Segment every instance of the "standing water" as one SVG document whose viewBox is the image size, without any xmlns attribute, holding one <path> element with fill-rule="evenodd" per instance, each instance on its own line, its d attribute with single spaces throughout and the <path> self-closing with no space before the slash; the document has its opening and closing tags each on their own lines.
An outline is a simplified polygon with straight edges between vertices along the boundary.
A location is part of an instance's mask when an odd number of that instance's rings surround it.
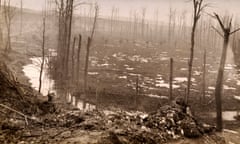
<svg viewBox="0 0 240 144">
<path fill-rule="evenodd" d="M 31 58 L 32 63 L 27 65 L 23 66 L 23 71 L 26 76 L 30 79 L 31 86 L 38 91 L 39 87 L 40 66 L 40 65 L 42 61 L 41 57 L 34 57 L 36 58 Z M 41 94 L 45 96 L 50 92 L 52 93 L 53 91 L 56 95 L 57 93 L 54 86 L 55 83 L 53 79 L 50 78 L 48 71 L 48 66 L 45 65 L 43 71 L 42 79 L 42 83 Z M 81 110 L 92 110 L 96 109 L 96 106 L 88 103 L 86 103 L 86 107 L 84 109 L 84 103 L 82 100 L 78 99 L 74 96 L 72 96 L 69 92 L 67 95 L 67 99 L 68 103 L 70 103 L 74 106 Z"/>
<path fill-rule="evenodd" d="M 36 58 L 31 58 L 32 63 L 27 65 L 23 66 L 23 71 L 26 76 L 30 79 L 31 86 L 38 91 L 39 87 L 39 82 L 40 70 L 40 66 L 42 61 L 41 57 L 34 57 Z M 54 80 L 50 79 L 47 70 L 48 67 L 45 65 L 43 70 L 42 83 L 41 93 L 45 96 L 47 95 L 49 91 L 54 92 L 53 89 L 54 84 Z"/>
</svg>

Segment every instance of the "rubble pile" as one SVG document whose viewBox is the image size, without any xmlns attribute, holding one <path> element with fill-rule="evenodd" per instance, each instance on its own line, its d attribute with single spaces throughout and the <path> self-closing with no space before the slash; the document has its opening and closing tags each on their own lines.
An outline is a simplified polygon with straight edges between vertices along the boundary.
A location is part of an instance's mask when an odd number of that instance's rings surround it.
<svg viewBox="0 0 240 144">
<path fill-rule="evenodd" d="M 70 140 L 73 138 L 78 138 L 75 142 L 79 142 L 79 138 L 89 136 L 93 132 L 95 142 L 91 141 L 87 143 L 112 144 L 137 144 L 141 143 L 150 144 L 166 143 L 173 140 L 178 140 L 185 137 L 190 138 L 195 138 L 200 137 L 214 131 L 214 128 L 205 124 L 201 124 L 195 120 L 193 116 L 185 113 L 173 106 L 166 106 L 153 113 L 149 114 L 141 112 L 129 112 L 113 109 L 115 110 L 102 110 L 85 112 L 77 110 L 67 111 L 57 114 L 48 114 L 41 118 L 41 123 L 34 122 L 29 125 L 27 129 L 22 126 L 11 131 L 18 135 L 17 141 L 40 143 L 59 143 Z M 160 110 L 168 108 L 165 111 Z"/>
<path fill-rule="evenodd" d="M 191 138 L 197 138 L 203 136 L 204 134 L 208 134 L 214 131 L 214 127 L 209 125 L 200 123 L 191 115 L 185 112 L 184 106 L 174 103 L 175 104 L 165 106 L 161 108 L 157 111 L 150 114 L 143 113 L 137 112 L 139 113 L 118 112 L 114 114 L 108 114 L 106 120 L 106 124 L 110 131 L 117 136 L 119 136 L 119 140 L 123 139 L 122 143 L 163 143 L 172 140 L 176 140 L 184 137 Z M 108 136 L 111 137 L 113 136 Z"/>
</svg>

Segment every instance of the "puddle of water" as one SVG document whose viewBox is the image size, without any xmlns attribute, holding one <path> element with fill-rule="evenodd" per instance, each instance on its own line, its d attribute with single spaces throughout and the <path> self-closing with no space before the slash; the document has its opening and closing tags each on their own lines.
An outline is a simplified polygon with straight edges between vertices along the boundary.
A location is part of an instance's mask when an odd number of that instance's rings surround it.
<svg viewBox="0 0 240 144">
<path fill-rule="evenodd" d="M 237 80 L 237 85 L 240 86 L 240 80 Z"/>
<path fill-rule="evenodd" d="M 170 87 L 169 88 L 169 83 L 160 83 L 155 85 L 156 87 L 167 88 L 169 89 Z M 172 84 L 173 89 L 177 89 L 181 87 L 178 85 L 173 84 L 173 86 Z"/>
<path fill-rule="evenodd" d="M 117 78 L 122 79 L 127 79 L 127 76 L 120 76 Z"/>
<path fill-rule="evenodd" d="M 141 57 L 140 55 L 136 55 L 132 56 L 128 56 L 128 59 L 131 61 L 135 62 L 148 63 L 149 61 L 149 59 Z"/>
<path fill-rule="evenodd" d="M 118 60 L 119 61 L 125 61 L 125 59 L 126 55 L 122 53 L 118 52 L 120 53 L 116 53 L 112 55 L 112 56 Z"/>
<path fill-rule="evenodd" d="M 130 73 L 127 74 L 130 76 L 142 76 L 140 74 Z"/>
<path fill-rule="evenodd" d="M 236 88 L 225 85 L 222 87 L 226 90 L 236 90 Z"/>
<path fill-rule="evenodd" d="M 160 61 L 166 61 L 170 59 L 169 57 L 162 57 L 161 56 Z"/>
<path fill-rule="evenodd" d="M 146 95 L 146 96 L 154 98 L 163 99 L 168 99 L 168 97 L 166 96 L 161 96 L 153 94 L 150 94 Z"/>
<path fill-rule="evenodd" d="M 240 96 L 234 96 L 233 98 L 239 101 L 240 101 Z"/>
<path fill-rule="evenodd" d="M 154 80 L 148 77 L 144 77 L 143 79 L 145 83 L 154 85 Z"/>
<path fill-rule="evenodd" d="M 239 134 L 239 132 L 227 129 L 225 129 L 222 131 L 229 133 L 235 134 Z"/>
<path fill-rule="evenodd" d="M 215 90 L 215 87 L 209 86 L 211 87 L 208 87 L 209 90 Z"/>
<path fill-rule="evenodd" d="M 158 83 L 162 84 L 166 81 L 160 79 L 156 79 L 155 82 Z"/>
<path fill-rule="evenodd" d="M 96 72 L 88 72 L 88 75 L 98 75 L 100 73 Z"/>
<path fill-rule="evenodd" d="M 224 70 L 233 70 L 233 67 L 229 66 L 225 66 Z"/>
<path fill-rule="evenodd" d="M 35 57 L 37 58 L 31 58 L 32 64 L 29 64 L 23 67 L 23 71 L 26 76 L 30 79 L 30 82 L 33 88 L 34 88 L 37 90 L 38 90 L 39 82 L 39 70 L 40 72 L 39 67 L 40 67 L 39 63 L 41 63 L 41 58 Z M 96 109 L 96 106 L 89 103 L 86 103 L 86 107 L 84 110 L 84 102 L 78 99 L 70 94 L 68 94 L 67 97 L 67 102 L 73 104 L 71 105 L 75 106 L 81 110 L 89 111 L 92 110 Z M 57 93 L 51 89 L 54 87 L 54 80 L 51 80 L 47 74 L 47 67 L 45 67 L 43 71 L 42 92 L 41 90 L 41 92 L 43 95 L 47 95 L 49 91 L 53 92 Z M 96 75 L 99 73 L 95 72 L 90 72 L 87 74 L 92 75 Z"/>
<path fill-rule="evenodd" d="M 193 75 L 198 76 L 200 76 L 202 72 L 198 71 L 194 71 Z"/>
<path fill-rule="evenodd" d="M 227 64 L 224 69 L 227 70 L 233 70 L 236 66 L 237 65 L 231 64 Z"/>
<path fill-rule="evenodd" d="M 180 70 L 183 71 L 187 71 L 189 69 L 185 68 L 181 68 Z"/>
<path fill-rule="evenodd" d="M 91 64 L 91 66 L 97 66 L 98 64 L 98 58 L 96 57 L 91 56 L 89 59 L 89 60 Z"/>
<path fill-rule="evenodd" d="M 26 76 L 30 79 L 31 86 L 35 89 L 38 90 L 39 84 L 40 68 L 41 58 L 37 57 L 35 58 L 31 58 L 32 64 L 30 64 L 23 66 L 23 71 Z M 47 95 L 49 91 L 54 92 L 52 89 L 54 85 L 54 80 L 49 79 L 49 77 L 46 70 L 47 70 L 47 66 L 46 65 L 43 71 L 43 76 L 41 92 L 43 95 Z"/>
<path fill-rule="evenodd" d="M 174 78 L 175 83 L 181 83 L 189 81 L 188 80 L 188 78 L 186 77 L 178 77 Z M 191 81 L 194 82 L 196 81 L 195 78 L 191 78 Z"/>
<path fill-rule="evenodd" d="M 223 120 L 228 121 L 235 121 L 236 120 L 235 117 L 236 115 L 237 117 L 238 113 L 237 111 L 226 111 L 222 112 L 222 114 Z M 216 112 L 211 112 L 210 115 L 211 116 L 215 118 L 216 118 Z"/>
<path fill-rule="evenodd" d="M 127 67 L 126 70 L 133 71 L 135 69 L 133 68 Z"/>
<path fill-rule="evenodd" d="M 218 72 L 215 70 L 208 70 L 209 74 L 210 73 L 216 74 Z"/>
<path fill-rule="evenodd" d="M 109 67 L 111 65 L 108 63 L 102 63 L 104 64 L 99 64 L 96 66 L 101 67 Z"/>
<path fill-rule="evenodd" d="M 228 90 L 236 90 L 236 88 L 225 85 L 223 85 L 223 89 Z M 215 87 L 211 86 L 209 86 L 208 89 L 211 90 L 215 90 Z"/>
</svg>

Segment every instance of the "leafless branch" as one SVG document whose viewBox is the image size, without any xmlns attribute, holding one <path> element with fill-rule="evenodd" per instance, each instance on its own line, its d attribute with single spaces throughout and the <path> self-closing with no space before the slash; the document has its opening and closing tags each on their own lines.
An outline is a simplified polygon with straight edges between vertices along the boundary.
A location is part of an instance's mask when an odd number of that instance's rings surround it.
<svg viewBox="0 0 240 144">
<path fill-rule="evenodd" d="M 213 26 L 212 27 L 221 37 L 225 37 L 221 34 L 222 33 L 218 31 L 218 29 Z"/>
<path fill-rule="evenodd" d="M 218 21 L 223 31 L 225 30 L 225 28 L 223 24 L 221 19 L 220 18 L 218 14 L 214 13 L 215 17 Z"/>
<path fill-rule="evenodd" d="M 230 35 L 235 33 L 239 31 L 240 29 L 240 28 L 237 28 L 237 29 L 231 32 L 230 31 Z"/>
</svg>

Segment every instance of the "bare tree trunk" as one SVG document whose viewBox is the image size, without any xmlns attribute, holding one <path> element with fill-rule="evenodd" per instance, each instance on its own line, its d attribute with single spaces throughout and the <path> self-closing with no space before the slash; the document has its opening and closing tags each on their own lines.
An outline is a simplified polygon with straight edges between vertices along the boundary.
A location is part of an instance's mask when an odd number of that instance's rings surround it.
<svg viewBox="0 0 240 144">
<path fill-rule="evenodd" d="M 222 91 L 223 83 L 224 71 L 227 54 L 227 50 L 229 42 L 229 38 L 231 34 L 233 34 L 238 31 L 240 30 L 240 28 L 235 30 L 232 32 L 231 33 L 232 22 L 232 18 L 229 22 L 228 26 L 224 26 L 223 22 L 217 14 L 215 14 L 216 19 L 217 19 L 222 30 L 224 34 L 223 35 L 215 28 L 214 28 L 224 39 L 223 48 L 222 50 L 222 54 L 220 62 L 220 67 L 219 65 L 217 80 L 215 88 L 215 96 L 216 102 L 217 120 L 217 131 L 222 131 L 223 128 L 222 123 Z"/>
<path fill-rule="evenodd" d="M 189 98 L 190 94 L 191 84 L 192 75 L 192 71 L 194 55 L 195 39 L 195 33 L 198 21 L 200 19 L 201 13 L 205 7 L 205 5 L 202 5 L 203 0 L 193 0 L 194 12 L 193 23 L 191 35 L 191 44 L 190 53 L 189 68 L 188 75 L 187 92 L 186 103 L 188 103 Z"/>
<path fill-rule="evenodd" d="M 95 7 L 95 13 L 93 25 L 90 39 L 91 39 L 90 44 L 91 46 L 91 42 L 92 42 L 95 31 L 97 22 L 98 15 L 99 9 L 97 5 Z"/>
<path fill-rule="evenodd" d="M 68 9 L 67 9 L 69 12 L 69 16 L 68 14 L 69 18 L 68 24 L 67 37 L 67 48 L 66 63 L 66 76 L 68 77 L 69 72 L 68 68 L 69 69 L 68 63 L 69 65 L 69 60 L 70 44 L 71 38 L 72 28 L 72 24 L 73 8 L 73 0 L 66 0 L 70 3 L 68 3 Z"/>
<path fill-rule="evenodd" d="M 187 92 L 187 97 L 186 101 L 188 104 L 188 100 L 190 95 L 191 84 L 192 70 L 193 62 L 194 54 L 195 38 L 196 23 L 194 22 L 193 28 L 192 29 L 191 38 L 191 42 L 190 55 L 189 66 L 188 77 Z"/>
<path fill-rule="evenodd" d="M 76 72 L 77 76 L 76 81 L 77 79 L 77 85 L 79 88 L 80 77 L 79 79 L 80 67 L 80 59 L 81 49 L 82 37 L 80 34 L 79 37 L 78 49 L 77 56 L 77 71 Z"/>
<path fill-rule="evenodd" d="M 39 88 L 38 92 L 40 93 L 41 92 L 42 84 L 42 76 L 44 67 L 45 57 L 45 36 L 46 24 L 46 20 L 44 15 L 43 21 L 43 25 L 42 38 L 42 59 L 40 71 L 39 82 Z"/>
<path fill-rule="evenodd" d="M 75 49 L 76 38 L 75 36 L 73 41 L 72 48 L 72 56 L 71 54 L 72 61 L 71 59 L 72 63 L 72 69 L 71 67 L 72 73 L 72 83 L 73 83 L 75 78 L 75 74 L 74 69 L 75 63 L 74 59 L 75 61 L 74 57 Z"/>
<path fill-rule="evenodd" d="M 94 34 L 96 26 L 97 19 L 98 15 L 98 7 L 96 4 L 95 10 L 95 14 L 92 30 L 90 38 L 89 36 L 88 39 L 86 54 L 85 64 L 84 75 L 84 96 L 83 100 L 84 99 L 86 98 L 87 94 L 88 80 L 88 69 L 89 57 L 90 49 Z M 85 100 L 84 101 L 84 109 L 85 107 Z"/>
<path fill-rule="evenodd" d="M 84 75 L 84 91 L 85 97 L 87 95 L 87 91 L 88 81 L 88 70 L 89 56 L 90 49 L 91 39 L 92 38 L 88 37 L 88 40 L 86 52 L 85 64 Z"/>
<path fill-rule="evenodd" d="M 14 11 L 12 10 L 14 10 L 11 6 L 11 0 L 6 1 L 6 0 L 4 2 L 3 10 L 4 8 L 4 13 L 5 21 L 7 29 L 7 40 L 5 48 L 5 53 L 7 53 L 11 51 L 11 29 L 12 19 L 14 15 Z"/>
<path fill-rule="evenodd" d="M 216 104 L 217 114 L 217 130 L 221 131 L 222 129 L 222 90 L 223 82 L 224 70 L 226 59 L 228 43 L 229 43 L 229 35 L 225 35 L 224 37 L 224 41 L 222 53 L 220 65 L 218 72 L 217 80 L 216 84 L 215 93 Z"/>
</svg>

